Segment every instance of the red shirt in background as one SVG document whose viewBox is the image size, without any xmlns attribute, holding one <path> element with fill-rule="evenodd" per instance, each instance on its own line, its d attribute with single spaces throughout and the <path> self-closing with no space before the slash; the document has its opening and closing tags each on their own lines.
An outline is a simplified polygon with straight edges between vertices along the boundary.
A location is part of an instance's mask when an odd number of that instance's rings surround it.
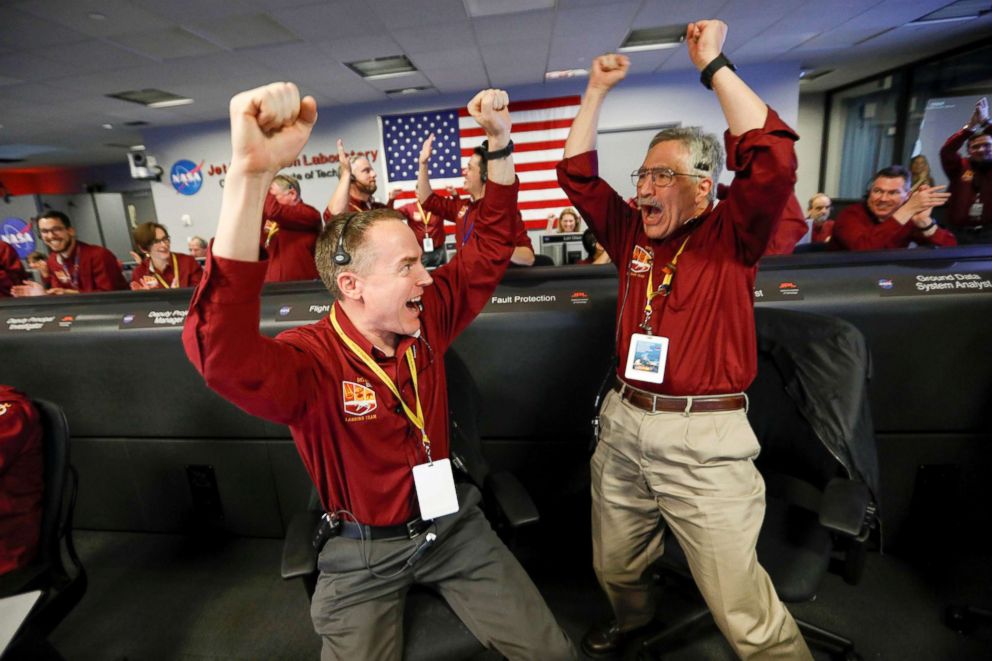
<svg viewBox="0 0 992 661">
<path fill-rule="evenodd" d="M 4 241 L 0 240 L 0 297 L 11 297 L 10 291 L 12 287 L 20 284 L 27 279 L 27 273 L 14 248 Z"/>
<path fill-rule="evenodd" d="M 802 206 L 793 193 L 789 198 L 778 221 L 772 236 L 765 251 L 764 255 L 775 255 L 792 254 L 796 246 L 809 230 Z"/>
<path fill-rule="evenodd" d="M 85 243 L 77 240 L 69 256 L 64 258 L 55 252 L 48 256 L 49 277 L 50 287 L 77 290 L 82 293 L 100 291 L 125 290 L 129 288 L 117 259 L 110 251 L 103 247 Z"/>
<path fill-rule="evenodd" d="M 387 205 L 381 203 L 371 197 L 367 200 L 363 200 L 349 196 L 349 201 L 348 206 L 344 213 L 367 211 L 380 208 L 387 208 Z M 332 215 L 326 207 L 322 216 L 325 223 L 331 221 Z"/>
<path fill-rule="evenodd" d="M 664 383 L 636 382 L 637 388 L 672 396 L 723 394 L 744 391 L 756 375 L 756 342 L 753 312 L 753 291 L 758 261 L 764 253 L 776 223 L 793 191 L 797 164 L 793 147 L 798 135 L 770 108 L 764 127 L 736 136 L 725 133 L 728 169 L 737 172 L 726 200 L 660 241 L 646 237 L 639 210 L 632 208 L 598 174 L 598 162 L 595 150 L 563 160 L 558 166 L 558 181 L 620 270 L 617 306 L 618 322 L 619 377 L 623 377 L 631 335 L 639 332 L 644 313 L 649 271 L 656 287 L 663 281 L 662 271 L 688 236 L 688 242 L 678 262 L 670 296 L 653 298 L 652 333 L 670 340 Z"/>
<path fill-rule="evenodd" d="M 0 385 L 0 575 L 28 564 L 36 557 L 39 542 L 44 492 L 44 462 L 42 442 L 42 429 L 38 412 L 27 397 L 10 386 Z"/>
<path fill-rule="evenodd" d="M 985 164 L 976 168 L 968 158 L 961 158 L 959 151 L 973 134 L 970 130 L 963 129 L 950 137 L 940 149 L 940 158 L 942 167 L 949 180 L 947 191 L 952 194 L 947 206 L 947 224 L 956 227 L 972 227 L 992 224 L 992 164 Z M 971 206 L 979 195 L 984 207 L 981 216 L 976 219 L 970 217 Z"/>
<path fill-rule="evenodd" d="M 481 201 L 447 197 L 433 193 L 423 205 L 424 210 L 439 215 L 442 219 L 451 221 L 455 223 L 456 248 L 460 249 L 472 236 L 478 216 Z M 513 242 L 514 247 L 527 247 L 533 249 L 533 245 L 528 235 L 519 210 L 515 210 Z"/>
<path fill-rule="evenodd" d="M 268 269 L 265 275 L 265 282 L 275 282 L 313 280 L 319 277 L 315 261 L 315 244 L 322 227 L 321 216 L 317 209 L 301 202 L 294 205 L 281 205 L 272 194 L 268 193 L 265 200 L 263 215 L 264 222 L 261 233 L 261 244 L 268 253 Z"/>
<path fill-rule="evenodd" d="M 819 224 L 814 222 L 813 225 L 811 239 L 811 243 L 826 243 L 830 241 L 832 237 L 835 221 L 831 219 L 829 219 Z"/>
<path fill-rule="evenodd" d="M 444 247 L 445 238 L 444 227 L 444 219 L 438 214 L 424 210 L 427 216 L 426 224 L 416 201 L 402 206 L 396 209 L 407 218 L 408 224 L 416 236 L 419 244 L 423 247 L 424 237 L 429 237 L 433 244 L 433 249 L 436 250 Z"/>
<path fill-rule="evenodd" d="M 152 269 L 151 260 L 147 258 L 135 267 L 132 273 L 132 282 L 140 282 L 146 289 L 167 288 L 172 288 L 172 282 L 177 281 L 177 287 L 192 287 L 197 285 L 202 277 L 203 269 L 194 257 L 181 253 L 171 253 L 166 269 L 158 274 L 165 283 L 161 282 Z M 179 272 L 177 280 L 173 267 L 172 256 L 175 256 Z"/>
<path fill-rule="evenodd" d="M 182 336 L 188 357 L 210 387 L 248 413 L 289 426 L 299 453 L 327 512 L 347 508 L 362 523 L 378 526 L 395 525 L 409 520 L 418 514 L 411 467 L 426 461 L 419 433 L 399 409 L 399 401 L 371 370 L 341 342 L 328 319 L 283 332 L 273 340 L 259 334 L 260 294 L 265 263 L 228 260 L 210 255 L 205 277 L 194 294 Z M 421 331 L 417 337 L 402 337 L 394 357 L 386 357 L 357 331 L 338 305 L 337 318 L 344 332 L 368 353 L 395 382 L 407 404 L 414 407 L 412 378 L 403 353 L 413 346 L 420 396 L 434 459 L 449 456 L 447 397 L 443 355 L 452 341 L 482 310 L 505 272 L 511 253 L 511 230 L 519 183 L 506 187 L 491 183 L 478 215 L 477 237 L 450 262 L 432 272 L 433 283 L 422 294 Z"/>
<path fill-rule="evenodd" d="M 947 246 L 957 246 L 956 238 L 948 231 L 939 227 L 932 236 L 927 237 L 910 221 L 902 225 L 892 217 L 881 221 L 870 211 L 865 203 L 858 203 L 847 206 L 838 216 L 835 223 L 830 248 L 837 250 L 863 251 L 907 248 L 912 241 L 920 245 Z"/>
</svg>

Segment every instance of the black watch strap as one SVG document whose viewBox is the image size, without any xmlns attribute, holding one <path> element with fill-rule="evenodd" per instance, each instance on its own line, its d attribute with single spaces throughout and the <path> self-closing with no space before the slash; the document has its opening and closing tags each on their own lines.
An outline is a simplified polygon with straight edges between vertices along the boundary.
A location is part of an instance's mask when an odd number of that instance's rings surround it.
<svg viewBox="0 0 992 661">
<path fill-rule="evenodd" d="M 711 61 L 702 71 L 700 75 L 700 82 L 708 89 L 712 90 L 712 77 L 719 69 L 725 66 L 736 72 L 737 70 L 736 66 L 721 52 L 718 56 Z"/>
<path fill-rule="evenodd" d="M 481 146 L 485 153 L 485 158 L 487 161 L 505 158 L 512 154 L 514 150 L 514 144 L 511 138 L 503 149 L 493 151 L 489 151 L 488 146 L 488 141 L 484 140 Z"/>
</svg>

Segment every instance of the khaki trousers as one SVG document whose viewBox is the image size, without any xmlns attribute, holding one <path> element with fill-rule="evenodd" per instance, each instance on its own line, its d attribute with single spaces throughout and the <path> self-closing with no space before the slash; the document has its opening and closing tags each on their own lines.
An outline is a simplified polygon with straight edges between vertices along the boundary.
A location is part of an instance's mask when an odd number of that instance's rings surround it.
<svg viewBox="0 0 992 661">
<path fill-rule="evenodd" d="M 431 529 L 437 533 L 437 542 L 410 568 L 403 570 L 404 563 L 427 533 L 408 539 L 365 541 L 371 567 L 382 578 L 371 575 L 366 567 L 361 541 L 334 536 L 325 545 L 318 558 L 320 573 L 310 610 L 315 629 L 322 639 L 321 661 L 400 661 L 403 653 L 403 615 L 406 593 L 414 583 L 428 586 L 438 592 L 481 643 L 514 661 L 573 661 L 578 655 L 525 571 L 493 531 L 478 506 L 481 496 L 475 487 L 458 486 L 459 512 L 439 518 Z M 444 635 L 441 630 L 430 635 Z"/>
<path fill-rule="evenodd" d="M 778 598 L 769 577 L 757 560 L 755 549 L 764 514 L 764 481 L 752 463 L 760 448 L 743 410 L 713 413 L 649 413 L 632 406 L 611 391 L 602 406 L 600 440 L 591 462 L 593 558 L 596 574 L 611 603 L 621 630 L 629 630 L 650 622 L 654 615 L 652 586 L 644 571 L 662 555 L 665 524 L 671 528 L 685 553 L 693 577 L 718 626 L 739 657 L 746 659 L 813 659 L 793 619 Z"/>
</svg>

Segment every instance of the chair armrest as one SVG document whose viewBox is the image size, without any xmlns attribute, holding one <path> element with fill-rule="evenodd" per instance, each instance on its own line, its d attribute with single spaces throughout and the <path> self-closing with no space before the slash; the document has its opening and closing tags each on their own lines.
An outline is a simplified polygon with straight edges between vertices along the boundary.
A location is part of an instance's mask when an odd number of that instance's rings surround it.
<svg viewBox="0 0 992 661">
<path fill-rule="evenodd" d="M 867 533 L 874 515 L 874 506 L 869 489 L 865 483 L 842 478 L 834 478 L 827 485 L 823 492 L 819 513 L 819 520 L 822 525 L 830 530 L 856 538 L 863 538 Z"/>
<path fill-rule="evenodd" d="M 539 520 L 539 513 L 527 491 L 515 476 L 508 472 L 491 473 L 487 478 L 488 489 L 492 494 L 497 505 L 505 516 L 510 527 L 515 528 L 535 523 Z"/>
<path fill-rule="evenodd" d="M 283 548 L 281 568 L 281 575 L 283 579 L 290 579 L 307 575 L 313 573 L 317 566 L 317 552 L 313 547 L 313 540 L 322 512 L 315 510 L 295 514 L 288 525 Z"/>
</svg>

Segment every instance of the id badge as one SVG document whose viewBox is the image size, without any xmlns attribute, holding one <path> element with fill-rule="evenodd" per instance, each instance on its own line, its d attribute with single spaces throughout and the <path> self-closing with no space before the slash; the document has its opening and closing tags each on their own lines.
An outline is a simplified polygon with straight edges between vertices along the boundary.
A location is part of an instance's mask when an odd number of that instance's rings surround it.
<svg viewBox="0 0 992 661">
<path fill-rule="evenodd" d="M 624 378 L 658 384 L 663 383 L 669 343 L 669 338 L 636 333 L 631 336 Z"/>
<path fill-rule="evenodd" d="M 413 474 L 420 511 L 421 518 L 426 521 L 455 512 L 459 509 L 450 459 L 440 459 L 430 463 L 421 464 L 413 467 Z"/>
<path fill-rule="evenodd" d="M 433 240 L 429 237 L 425 237 L 423 240 L 423 251 L 426 253 L 433 252 L 434 248 Z"/>
<path fill-rule="evenodd" d="M 969 218 L 976 219 L 981 219 L 984 209 L 984 205 L 982 201 L 977 201 L 971 205 L 969 209 Z"/>
</svg>

